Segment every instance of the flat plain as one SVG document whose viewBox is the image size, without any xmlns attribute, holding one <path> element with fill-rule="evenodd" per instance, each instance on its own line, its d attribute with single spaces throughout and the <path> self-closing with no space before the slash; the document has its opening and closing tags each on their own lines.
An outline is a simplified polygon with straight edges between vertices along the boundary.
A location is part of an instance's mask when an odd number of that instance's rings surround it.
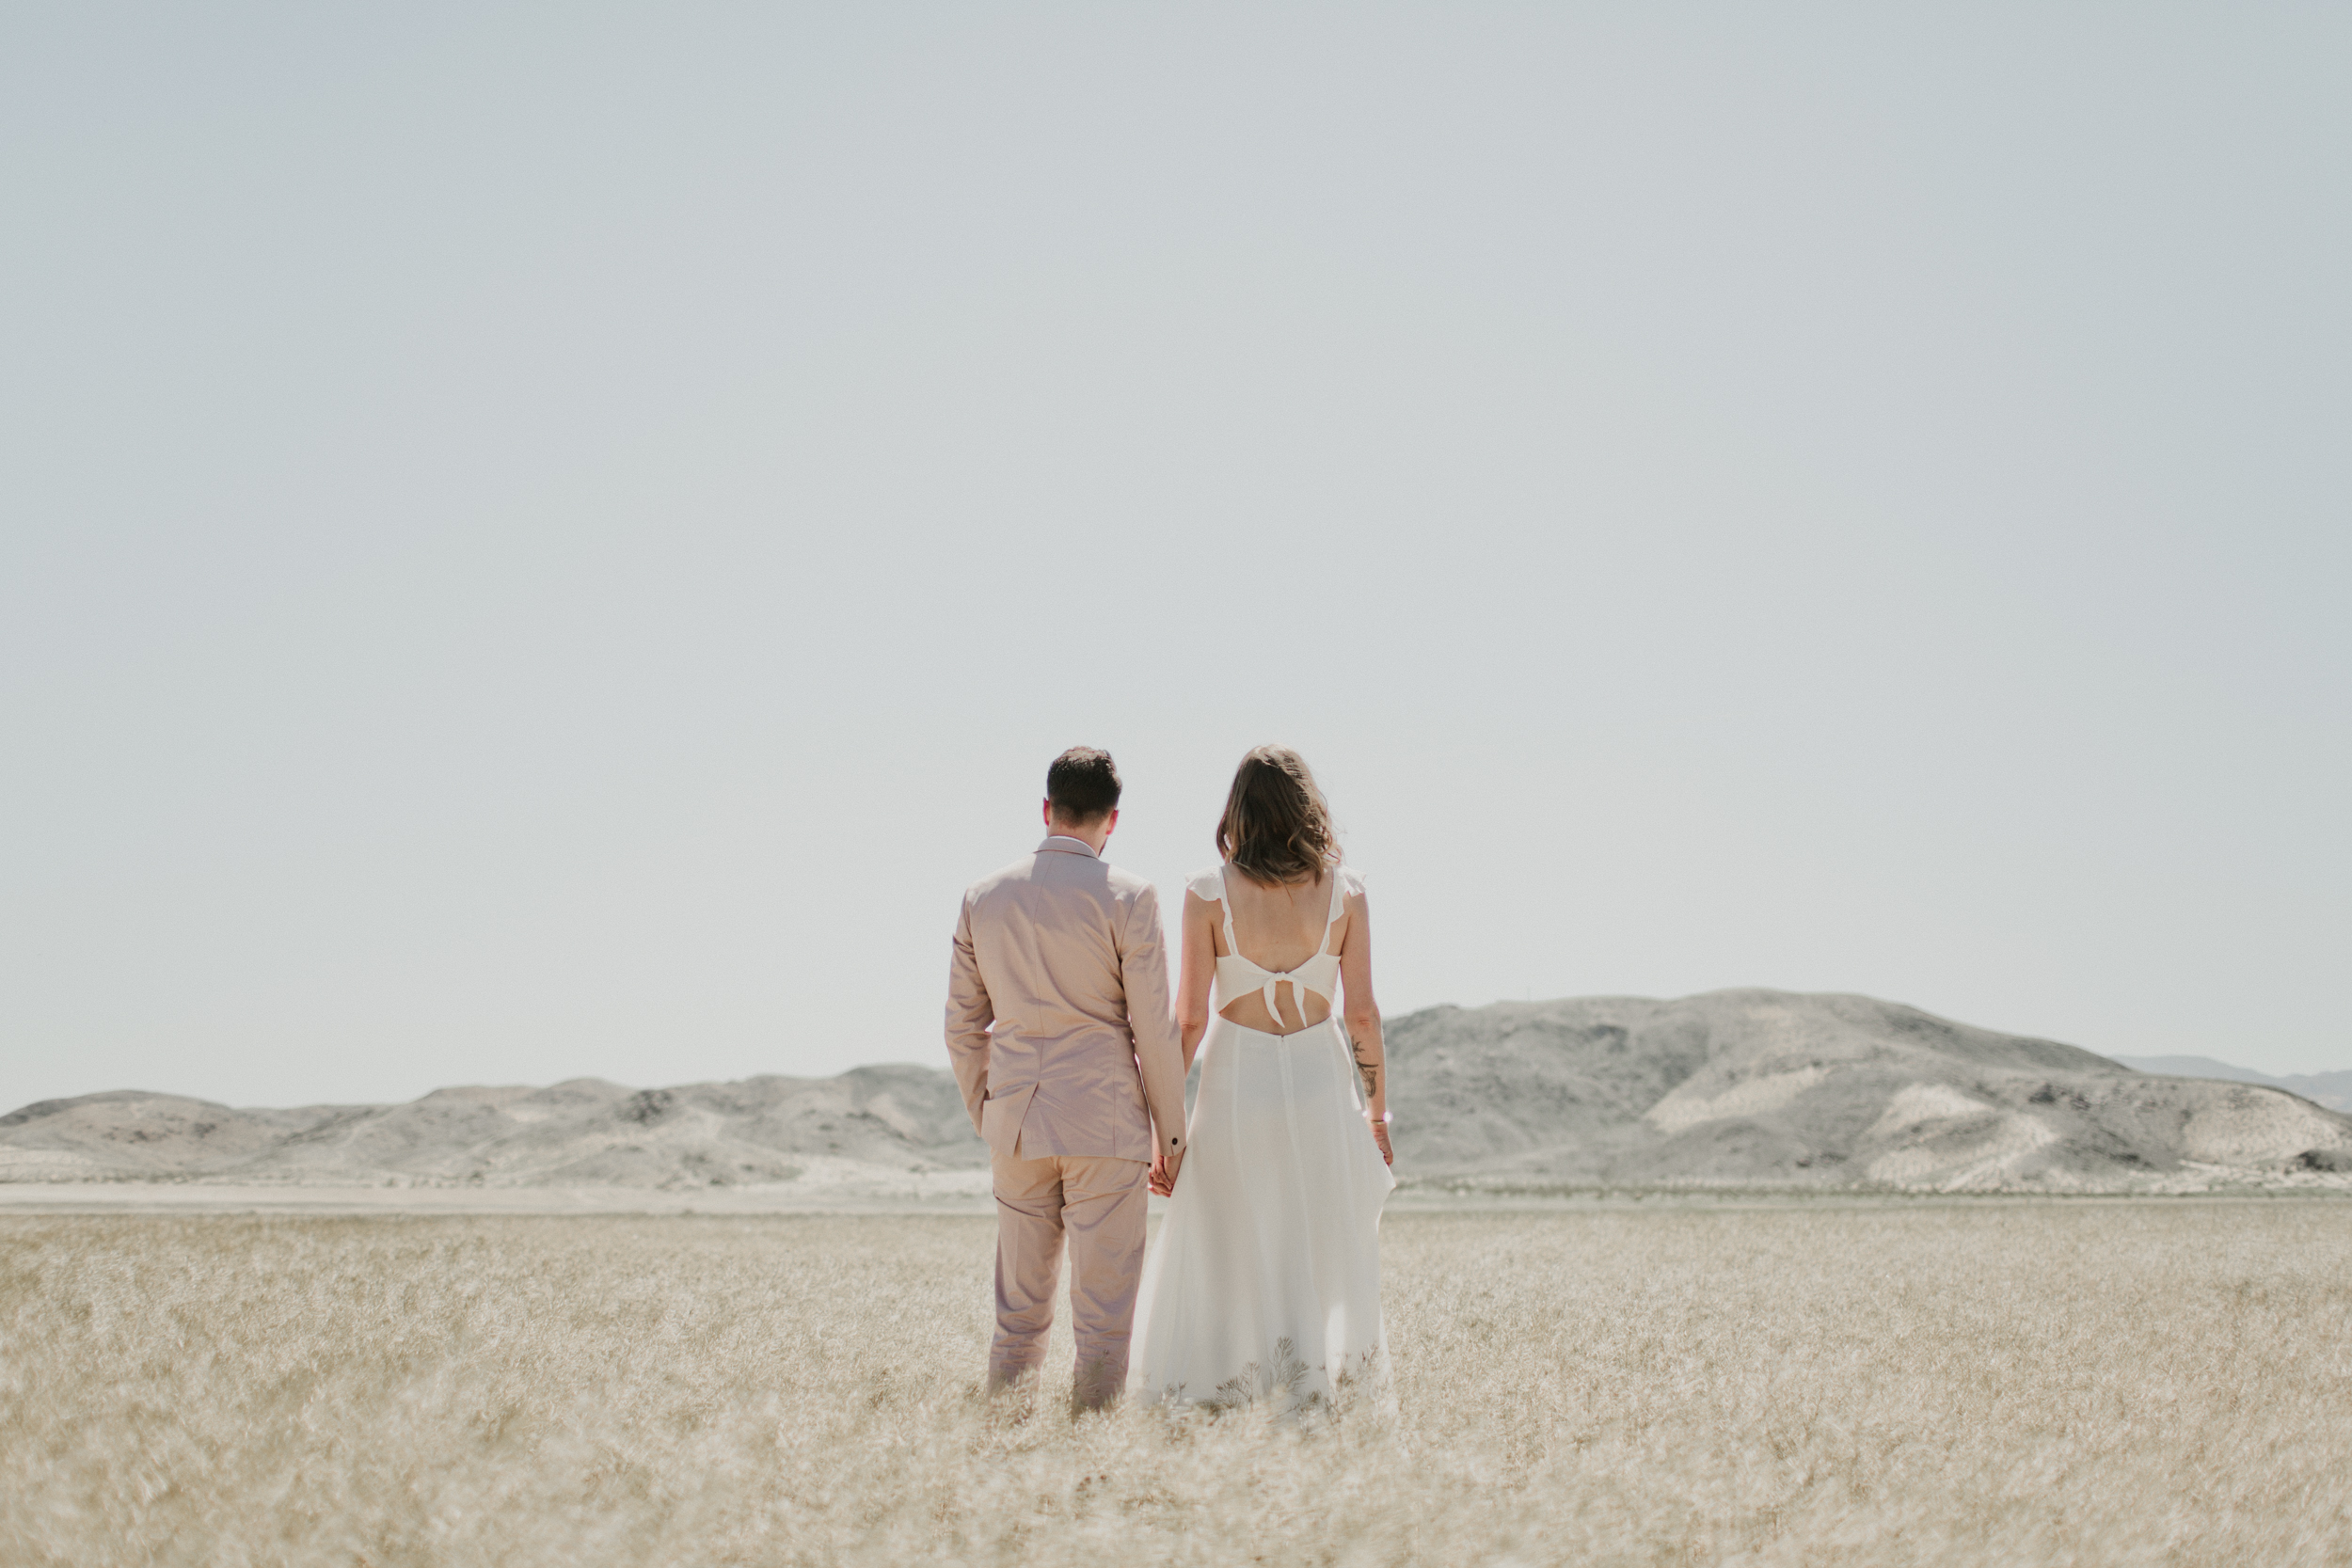
<svg viewBox="0 0 2352 1568">
<path fill-rule="evenodd" d="M 1392 1213 L 1383 1245 L 1397 1414 L 1367 1402 L 1311 1429 L 1247 1413 L 1173 1421 L 1136 1408 L 1073 1420 L 1065 1411 L 1069 1338 L 1058 1330 L 1052 1379 L 1031 1404 L 981 1400 L 992 1221 L 957 1215 L 449 1216 L 22 1215 L 0 1217 L 0 1563 L 37 1565 L 501 1565 L 1352 1563 L 2337 1563 L 2352 1560 L 2352 1202 L 2277 1198 L 1620 1202 L 1531 1212 Z"/>
</svg>

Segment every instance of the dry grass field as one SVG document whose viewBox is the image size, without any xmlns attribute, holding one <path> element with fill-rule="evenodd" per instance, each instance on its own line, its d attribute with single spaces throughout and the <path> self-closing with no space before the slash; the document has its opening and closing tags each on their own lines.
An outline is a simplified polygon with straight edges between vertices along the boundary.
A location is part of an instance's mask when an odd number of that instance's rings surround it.
<svg viewBox="0 0 2352 1568">
<path fill-rule="evenodd" d="M 1174 1425 L 1136 1409 L 1073 1422 L 1052 1396 L 1026 1412 L 980 1402 L 991 1221 L 964 1217 L 466 1218 L 10 1217 L 0 1232 L 0 1564 L 110 1564 L 670 1565 L 965 1562 L 1117 1567 L 1149 1563 L 2344 1563 L 2352 1560 L 2352 1204 L 2325 1201 L 2000 1201 L 1744 1207 L 1640 1204 L 1567 1212 L 1391 1215 L 1384 1243 L 1400 1419 L 1362 1407 L 1325 1430 L 1289 1431 L 1248 1414 Z"/>
</svg>

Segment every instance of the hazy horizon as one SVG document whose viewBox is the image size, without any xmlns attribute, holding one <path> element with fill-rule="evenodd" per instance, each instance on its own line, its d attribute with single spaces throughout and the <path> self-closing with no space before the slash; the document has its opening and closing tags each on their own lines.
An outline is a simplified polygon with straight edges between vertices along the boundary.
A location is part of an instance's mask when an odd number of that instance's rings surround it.
<svg viewBox="0 0 2352 1568">
<path fill-rule="evenodd" d="M 2341 1095 L 2297 1087 L 2298 1084 L 2308 1085 L 2315 1078 L 2327 1083 L 2345 1074 L 2340 1069 L 2322 1069 L 2316 1073 L 2292 1073 L 2276 1077 L 2235 1064 L 2209 1057 L 2182 1055 L 2150 1057 L 2121 1053 L 2112 1058 L 2118 1065 L 2142 1074 L 2280 1086 L 2302 1093 L 2316 1093 L 2316 1103 L 2343 1114 L 2347 1110 Z M 528 1083 L 469 1081 L 439 1085 L 418 1095 L 375 1101 L 248 1102 L 231 1109 L 270 1110 L 297 1110 L 323 1105 L 369 1103 L 383 1106 L 399 1106 L 446 1092 L 543 1090 L 567 1085 L 604 1083 L 619 1090 L 692 1088 L 694 1083 L 674 1080 L 658 1083 L 618 1081 L 603 1075 L 575 1075 L 565 1078 Z M 945 1059 L 924 1062 L 907 1060 L 855 1063 L 838 1069 L 845 1073 L 858 1067 L 916 1067 L 946 1075 L 950 1069 Z M 1596 1001 L 1622 1001 L 1696 1000 L 1641 998 L 1537 998 L 1530 1005 L 1537 1006 Z M 165 1092 L 147 1090 L 137 1085 L 117 1085 L 108 1090 L 92 1090 L 87 1094 Z M 21 1109 L 25 1105 L 85 1097 L 69 1095 L 0 1107 L 0 1113 Z M 785 1075 L 822 1083 L 838 1074 L 821 1072 Z M 761 1075 L 755 1072 L 739 1078 L 700 1081 L 739 1084 Z M 742 1107 L 730 1103 L 730 1109 L 739 1114 Z M 1392 1024 L 1399 1015 L 1391 1012 L 1389 1020 Z M 586 1113 L 591 1118 L 600 1113 L 593 1110 Z M 544 1161 L 545 1150 L 534 1151 Z M 188 1095 L 182 1098 L 199 1099 L 206 1097 Z M 1524 1164 L 1514 1166 L 1524 1174 Z"/>
<path fill-rule="evenodd" d="M 0 21 L 0 1102 L 134 1086 L 246 1104 L 401 1101 L 453 1083 L 675 1083 L 944 1058 L 938 1021 L 959 890 L 1032 847 L 1044 763 L 1070 743 L 1108 745 L 1129 790 L 1110 855 L 1178 897 L 1245 748 L 1282 740 L 1316 766 L 1372 891 L 1381 1002 L 1393 1014 L 1438 1003 L 1767 988 L 1857 992 L 2110 1054 L 2208 1056 L 2276 1075 L 2352 1068 L 2341 985 L 2352 930 L 2352 291 L 2350 14 L 2181 7 L 1732 12 L 910 8 L 881 13 L 437 8 L 20 10 Z"/>
</svg>

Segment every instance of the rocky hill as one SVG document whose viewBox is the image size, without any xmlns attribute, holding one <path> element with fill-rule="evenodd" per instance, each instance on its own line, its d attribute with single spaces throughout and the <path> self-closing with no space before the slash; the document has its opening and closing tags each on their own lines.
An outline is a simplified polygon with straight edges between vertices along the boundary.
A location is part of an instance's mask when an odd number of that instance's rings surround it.
<svg viewBox="0 0 2352 1568">
<path fill-rule="evenodd" d="M 2332 1110 L 2352 1114 L 2352 1070 L 2273 1076 L 2203 1056 L 2167 1056 L 2146 1057 L 2123 1055 L 2113 1058 L 2122 1065 L 2140 1072 L 2264 1085 L 2283 1089 Z"/>
<path fill-rule="evenodd" d="M 1753 1185 L 1948 1190 L 2185 1191 L 2232 1185 L 2352 1186 L 2352 1120 L 2275 1087 L 2139 1073 L 2077 1047 L 1980 1030 L 1867 997 L 1739 990 L 1669 1001 L 1613 997 L 1422 1010 L 1389 1026 L 1400 1164 L 1485 1185 Z"/>
<path fill-rule="evenodd" d="M 1411 1182 L 1470 1190 L 1694 1187 L 2096 1192 L 2193 1191 L 2243 1186 L 2352 1188 L 2352 1120 L 2275 1086 L 2137 1072 L 2073 1046 L 1979 1030 L 1867 997 L 1732 990 L 1671 1001 L 1611 998 L 1427 1009 L 1389 1022 L 1400 1176 Z M 592 1078 L 545 1087 L 447 1088 L 403 1105 L 244 1110 L 129 1090 L 32 1104 L 0 1118 L 0 1181 L 162 1180 L 386 1187 L 694 1188 L 752 1186 L 920 1196 L 983 1193 L 987 1152 L 971 1132 L 950 1074 L 935 1068 L 863 1067 L 826 1080 L 773 1077 L 639 1091 Z"/>
<path fill-rule="evenodd" d="M 885 1184 L 982 1169 L 987 1150 L 972 1133 L 952 1077 L 943 1070 L 909 1066 L 862 1067 L 825 1080 L 763 1076 L 739 1082 L 636 1090 L 593 1078 L 547 1086 L 445 1088 L 405 1104 L 246 1111 L 179 1097 L 124 1091 L 34 1103 L 0 1118 L 0 1181 L 169 1179 L 381 1186 L 624 1186 L 655 1188 L 889 1180 Z"/>
</svg>

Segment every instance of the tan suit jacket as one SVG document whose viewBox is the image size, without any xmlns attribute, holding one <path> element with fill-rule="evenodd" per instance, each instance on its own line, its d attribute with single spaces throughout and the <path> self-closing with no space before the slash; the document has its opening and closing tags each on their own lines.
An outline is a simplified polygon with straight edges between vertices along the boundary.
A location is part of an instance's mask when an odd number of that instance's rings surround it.
<svg viewBox="0 0 2352 1568">
<path fill-rule="evenodd" d="M 976 883 L 966 892 L 955 933 L 946 1022 L 946 1046 L 973 1123 L 996 1154 L 1007 1157 L 1092 1156 L 1139 1160 L 1181 1150 L 1184 1134 L 1184 1075 L 1155 890 L 1149 882 L 1103 863 L 1082 841 L 1057 835 L 1046 840 L 1033 855 Z"/>
</svg>

